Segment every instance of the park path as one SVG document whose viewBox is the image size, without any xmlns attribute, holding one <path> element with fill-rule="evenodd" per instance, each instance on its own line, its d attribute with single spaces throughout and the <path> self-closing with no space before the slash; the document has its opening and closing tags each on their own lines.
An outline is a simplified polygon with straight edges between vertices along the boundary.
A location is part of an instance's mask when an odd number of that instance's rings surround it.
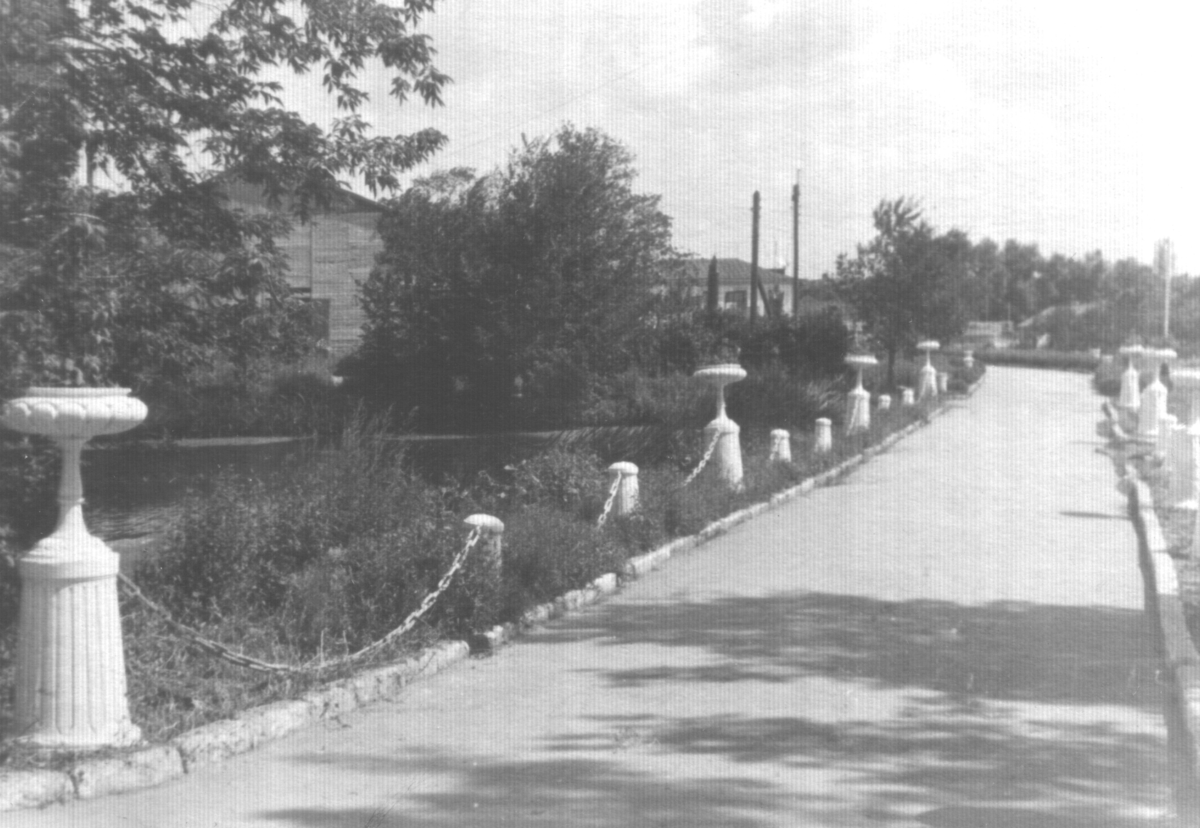
<svg viewBox="0 0 1200 828">
<path fill-rule="evenodd" d="M 1099 411 L 1085 376 L 994 367 L 978 394 L 833 486 L 802 497 L 676 559 L 608 600 L 536 631 L 491 657 L 475 659 L 409 688 L 397 701 L 371 706 L 153 790 L 4 816 L 5 826 L 283 826 L 298 828 L 457 828 L 461 826 L 944 826 L 948 828 L 1069 828 L 1167 825 L 1170 803 L 1168 755 L 1154 643 L 1144 616 L 1134 534 L 1095 429 Z"/>
</svg>

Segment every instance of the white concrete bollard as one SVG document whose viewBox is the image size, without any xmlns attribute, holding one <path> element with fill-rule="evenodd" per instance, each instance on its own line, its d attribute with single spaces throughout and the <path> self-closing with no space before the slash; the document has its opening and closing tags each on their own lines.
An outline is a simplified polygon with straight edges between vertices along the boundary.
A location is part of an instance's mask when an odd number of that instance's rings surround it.
<svg viewBox="0 0 1200 828">
<path fill-rule="evenodd" d="M 1173 508 L 1193 510 L 1197 508 L 1197 492 L 1195 486 L 1195 477 L 1192 439 L 1187 425 L 1171 425 L 1168 431 L 1170 436 L 1167 442 L 1165 452 L 1165 466 L 1169 475 L 1169 485 L 1167 495 L 1167 504 Z"/>
<path fill-rule="evenodd" d="M 1195 492 L 1200 496 L 1200 420 L 1188 428 L 1187 433 L 1190 440 L 1193 461 L 1191 469 L 1193 477 L 1192 487 Z M 1193 538 L 1190 552 L 1193 560 L 1200 560 L 1200 509 L 1198 509 L 1194 523 Z"/>
<path fill-rule="evenodd" d="M 949 387 L 949 374 L 946 372 L 939 372 L 937 375 L 937 381 L 938 391 L 940 394 L 944 394 L 948 393 Z"/>
<path fill-rule="evenodd" d="M 746 378 L 746 372 L 739 364 L 730 363 L 701 368 L 692 375 L 713 385 L 717 391 L 717 416 L 704 428 L 704 444 L 707 448 L 716 439 L 716 445 L 709 463 L 714 464 L 717 476 L 732 490 L 740 490 L 743 486 L 743 467 L 740 443 L 740 427 L 726 415 L 725 386 Z"/>
<path fill-rule="evenodd" d="M 1127 346 L 1120 349 L 1119 353 L 1127 357 L 1127 366 L 1121 377 L 1121 382 L 1117 405 L 1128 412 L 1137 412 L 1141 405 L 1140 382 L 1140 376 L 1137 364 L 1137 357 L 1142 351 L 1141 346 Z"/>
<path fill-rule="evenodd" d="M 792 457 L 790 435 L 788 431 L 784 429 L 776 429 L 771 431 L 771 441 L 772 439 L 769 461 L 792 462 Z"/>
<path fill-rule="evenodd" d="M 742 488 L 744 481 L 742 455 L 740 447 L 740 427 L 731 419 L 712 420 L 704 430 L 704 442 L 707 447 L 715 437 L 716 446 L 710 461 L 718 478 L 723 481 L 729 489 L 737 491 Z"/>
<path fill-rule="evenodd" d="M 1158 434 L 1160 420 L 1167 413 L 1168 395 L 1167 389 L 1161 380 L 1161 365 L 1167 360 L 1175 357 L 1174 350 L 1165 349 L 1146 351 L 1151 367 L 1152 379 L 1150 383 L 1143 391 L 1141 397 L 1141 404 L 1138 410 L 1138 422 L 1137 435 L 1144 440 L 1154 440 Z"/>
<path fill-rule="evenodd" d="M 83 447 L 91 437 L 127 431 L 142 422 L 148 413 L 145 404 L 129 396 L 129 389 L 35 388 L 5 406 L 0 421 L 18 431 L 48 436 L 60 447 L 62 459 L 57 528 L 17 562 L 22 580 L 16 670 L 14 740 L 40 748 L 75 749 L 131 745 L 141 740 L 141 733 L 129 717 L 125 665 L 117 589 L 119 556 L 87 530 L 82 514 L 83 496 L 80 462 Z"/>
<path fill-rule="evenodd" d="M 501 574 L 503 567 L 503 546 L 502 537 L 506 525 L 498 518 L 485 514 L 474 514 L 464 519 L 464 524 L 472 531 L 477 528 L 481 531 L 478 543 L 488 566 L 497 575 Z"/>
<path fill-rule="evenodd" d="M 815 422 L 815 427 L 813 449 L 813 454 L 824 454 L 832 451 L 832 423 L 830 419 L 826 418 L 818 418 Z"/>
<path fill-rule="evenodd" d="M 934 340 L 925 340 L 917 343 L 917 349 L 925 351 L 926 361 L 919 373 L 918 389 L 916 394 L 918 401 L 936 397 L 938 393 L 938 373 L 931 361 L 931 351 L 940 349 L 940 344 Z"/>
<path fill-rule="evenodd" d="M 637 510 L 639 502 L 639 469 L 636 464 L 629 462 L 616 462 L 609 466 L 609 472 L 615 476 L 610 486 L 614 484 L 617 486 L 612 512 L 616 516 L 628 516 Z"/>
<path fill-rule="evenodd" d="M 1167 456 L 1171 439 L 1171 429 L 1178 424 L 1178 420 L 1174 415 L 1166 414 L 1160 420 L 1158 432 L 1156 438 L 1155 452 L 1161 458 L 1165 459 Z"/>
<path fill-rule="evenodd" d="M 968 368 L 972 368 L 975 362 L 973 352 L 972 350 L 965 350 L 963 358 L 963 363 L 964 367 Z"/>
<path fill-rule="evenodd" d="M 878 397 L 878 410 L 882 412 L 889 411 L 891 407 L 892 400 L 890 395 L 883 394 Z"/>
<path fill-rule="evenodd" d="M 911 388 L 902 388 L 902 398 L 901 402 L 902 406 L 909 407 L 914 406 L 915 404 L 914 390 Z"/>
<path fill-rule="evenodd" d="M 870 395 L 863 385 L 863 371 L 878 364 L 876 358 L 871 354 L 848 355 L 844 362 L 857 370 L 857 385 L 848 395 L 848 404 L 845 432 L 849 435 L 868 430 L 870 426 Z"/>
</svg>

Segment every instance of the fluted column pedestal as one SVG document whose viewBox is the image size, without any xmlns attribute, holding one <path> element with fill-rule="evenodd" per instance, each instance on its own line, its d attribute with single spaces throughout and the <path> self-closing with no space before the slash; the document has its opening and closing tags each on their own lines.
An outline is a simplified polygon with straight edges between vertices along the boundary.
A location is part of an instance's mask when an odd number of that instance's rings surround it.
<svg viewBox="0 0 1200 828">
<path fill-rule="evenodd" d="M 126 676 L 117 590 L 118 556 L 88 532 L 82 515 L 83 493 L 80 465 L 82 447 L 92 436 L 122 432 L 139 424 L 147 414 L 145 405 L 128 395 L 128 389 L 37 388 L 5 405 L 1 419 L 11 429 L 51 437 L 62 451 L 62 468 L 58 498 L 59 516 L 57 528 L 17 562 L 22 579 L 16 670 L 15 725 L 11 737 L 22 743 L 44 748 L 81 749 L 132 744 L 140 740 L 140 731 L 130 720 L 126 695 Z"/>
</svg>

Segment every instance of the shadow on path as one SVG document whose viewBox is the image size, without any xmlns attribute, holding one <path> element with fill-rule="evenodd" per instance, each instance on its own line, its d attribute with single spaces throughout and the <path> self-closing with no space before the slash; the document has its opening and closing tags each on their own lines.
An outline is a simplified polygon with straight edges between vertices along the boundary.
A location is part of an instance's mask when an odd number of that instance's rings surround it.
<svg viewBox="0 0 1200 828">
<path fill-rule="evenodd" d="M 1141 612 L 1004 602 L 975 607 L 932 601 L 885 602 L 856 596 L 788 592 L 757 598 L 729 598 L 700 603 L 613 603 L 529 636 L 530 644 L 611 646 L 610 667 L 587 671 L 621 698 L 661 683 L 682 701 L 678 708 L 642 701 L 615 712 L 582 716 L 568 728 L 547 732 L 528 757 L 454 755 L 401 745 L 394 755 L 310 754 L 294 757 L 301 763 L 339 763 L 394 787 L 398 816 L 351 810 L 295 809 L 263 815 L 287 825 L 437 828 L 502 825 L 756 826 L 786 824 L 836 826 L 894 825 L 966 828 L 1144 828 L 1162 806 L 1162 786 L 1169 771 L 1158 731 L 1163 695 L 1156 658 Z M 771 717 L 726 711 L 693 716 L 683 701 L 706 685 L 741 683 L 747 692 L 794 683 L 795 703 Z M 831 715 L 808 695 L 832 686 L 856 700 L 849 715 Z M 681 772 L 664 776 L 652 770 L 665 758 Z M 707 778 L 714 759 L 731 772 Z M 691 650 L 701 658 L 674 658 L 674 648 Z"/>
<path fill-rule="evenodd" d="M 892 602 L 857 596 L 787 591 L 762 597 L 733 597 L 704 602 L 604 605 L 596 612 L 531 635 L 528 641 L 565 643 L 593 639 L 608 647 L 648 643 L 660 646 L 698 648 L 713 656 L 704 666 L 670 664 L 622 669 L 619 653 L 610 660 L 615 666 L 598 671 L 598 678 L 616 687 L 659 681 L 679 682 L 788 681 L 810 674 L 868 682 L 891 687 L 919 687 L 961 698 L 985 698 L 1069 704 L 1120 704 L 1156 710 L 1161 698 L 1160 664 L 1142 611 L 1097 607 L 1052 606 L 1018 602 L 996 602 L 979 607 L 927 600 Z"/>
</svg>

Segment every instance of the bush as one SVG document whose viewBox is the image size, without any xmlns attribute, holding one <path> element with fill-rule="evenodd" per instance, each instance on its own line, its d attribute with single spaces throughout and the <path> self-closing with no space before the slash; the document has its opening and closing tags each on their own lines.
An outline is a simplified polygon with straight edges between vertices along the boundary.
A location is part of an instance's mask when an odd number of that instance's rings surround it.
<svg viewBox="0 0 1200 828">
<path fill-rule="evenodd" d="M 621 571 L 626 554 L 611 534 L 598 531 L 593 523 L 585 522 L 552 506 L 540 504 L 528 507 L 513 515 L 506 521 L 504 575 L 506 593 L 504 617 L 514 619 L 533 604 L 554 598 L 571 589 L 578 588 L 607 573 Z"/>
<path fill-rule="evenodd" d="M 138 430 L 137 437 L 166 436 L 177 438 L 337 435 L 353 416 L 355 404 L 351 396 L 335 386 L 327 375 L 298 368 L 292 364 L 267 361 L 255 364 L 242 371 L 231 369 L 172 383 L 161 383 L 139 394 L 149 408 L 147 420 Z"/>
<path fill-rule="evenodd" d="M 777 366 L 751 372 L 743 381 L 727 386 L 726 393 L 729 416 L 743 427 L 788 428 L 808 428 L 816 418 L 836 416 L 844 396 L 838 389 L 836 379 L 823 379 L 804 381 L 789 377 L 783 368 Z"/>
<path fill-rule="evenodd" d="M 1094 372 L 1100 361 L 1100 357 L 1088 352 L 1070 352 L 1043 350 L 1006 349 L 989 349 L 975 352 L 975 359 L 989 365 L 1009 365 L 1083 372 Z"/>
</svg>

